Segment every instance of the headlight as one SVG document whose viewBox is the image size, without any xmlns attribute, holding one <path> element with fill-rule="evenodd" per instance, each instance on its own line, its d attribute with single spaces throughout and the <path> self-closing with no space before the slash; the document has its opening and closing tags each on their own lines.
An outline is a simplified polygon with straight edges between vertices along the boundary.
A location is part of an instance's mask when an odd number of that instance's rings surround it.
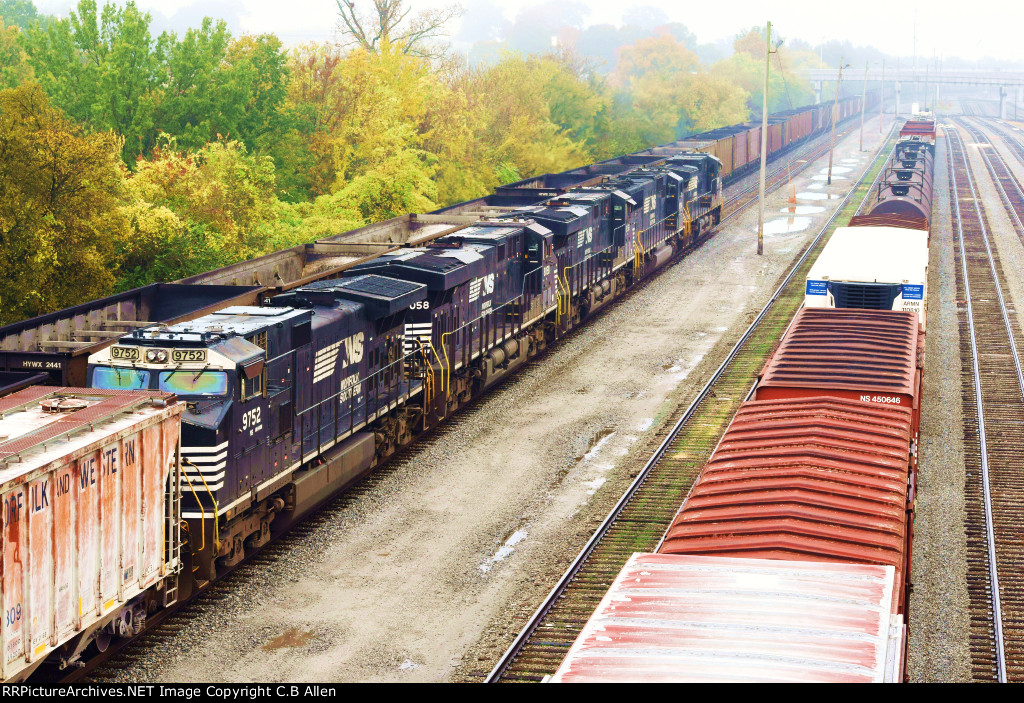
<svg viewBox="0 0 1024 703">
<path fill-rule="evenodd" d="M 165 350 L 155 349 L 151 349 L 146 351 L 145 360 L 149 363 L 163 363 L 167 361 L 168 355 Z"/>
</svg>

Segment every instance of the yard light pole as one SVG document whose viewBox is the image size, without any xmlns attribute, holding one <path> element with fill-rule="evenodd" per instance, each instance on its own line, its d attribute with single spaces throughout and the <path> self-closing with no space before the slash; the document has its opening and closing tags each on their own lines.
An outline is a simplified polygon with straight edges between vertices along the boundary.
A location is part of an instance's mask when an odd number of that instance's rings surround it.
<svg viewBox="0 0 1024 703">
<path fill-rule="evenodd" d="M 881 64 L 881 72 L 880 95 L 880 108 L 879 131 L 880 135 L 882 132 L 882 123 L 884 120 L 884 92 L 885 70 L 885 61 L 883 57 Z"/>
<path fill-rule="evenodd" d="M 759 193 L 757 255 L 763 255 L 764 200 L 765 194 L 767 135 L 768 97 L 769 62 L 771 54 L 776 52 L 771 49 L 771 21 L 766 24 L 766 53 L 764 73 L 761 140 L 761 154 L 759 184 Z M 776 48 L 781 45 L 781 40 Z"/>
<path fill-rule="evenodd" d="M 838 118 L 838 104 L 841 84 L 842 72 L 843 68 L 848 67 L 850 64 L 843 64 L 843 58 L 841 57 L 838 75 L 836 92 L 833 111 L 832 120 L 831 142 L 830 145 L 827 184 L 831 184 L 833 162 L 833 158 L 836 130 L 836 125 Z"/>
<path fill-rule="evenodd" d="M 862 107 L 860 133 L 860 146 L 859 151 L 864 151 L 864 129 L 866 100 L 866 92 L 869 61 L 865 61 L 865 69 L 863 86 L 862 91 Z"/>
</svg>

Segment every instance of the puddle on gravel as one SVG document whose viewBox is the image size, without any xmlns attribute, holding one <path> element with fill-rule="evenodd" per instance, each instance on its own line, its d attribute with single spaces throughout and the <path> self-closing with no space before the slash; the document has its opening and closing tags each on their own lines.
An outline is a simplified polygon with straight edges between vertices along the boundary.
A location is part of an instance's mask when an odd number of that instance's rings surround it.
<svg viewBox="0 0 1024 703">
<path fill-rule="evenodd" d="M 405 659 L 397 668 L 400 670 L 412 670 L 418 668 L 419 665 L 414 662 L 410 659 Z"/>
<path fill-rule="evenodd" d="M 615 433 L 614 429 L 604 428 L 597 433 L 590 443 L 588 449 L 578 460 L 585 462 L 591 461 L 605 444 L 610 440 Z"/>
<path fill-rule="evenodd" d="M 841 196 L 840 195 L 817 192 L 802 192 L 797 194 L 798 199 L 816 200 L 837 199 Z"/>
<path fill-rule="evenodd" d="M 301 631 L 297 628 L 291 628 L 287 631 L 263 645 L 262 649 L 266 651 L 272 651 L 284 648 L 292 648 L 306 646 L 313 638 L 315 634 L 311 631 Z"/>
<path fill-rule="evenodd" d="M 809 205 L 790 205 L 779 210 L 779 212 L 797 215 L 804 215 L 820 213 L 824 211 L 824 207 Z"/>
<path fill-rule="evenodd" d="M 828 179 L 827 174 L 819 174 L 812 177 L 812 180 L 819 181 L 827 181 Z M 846 180 L 847 176 L 837 175 L 834 168 L 832 177 L 832 181 L 842 180 Z"/>
<path fill-rule="evenodd" d="M 518 529 L 509 537 L 493 556 L 484 563 L 479 566 L 480 572 L 487 573 L 493 565 L 511 555 L 514 551 L 514 547 L 521 542 L 529 535 L 526 529 Z"/>
<path fill-rule="evenodd" d="M 832 171 L 834 179 L 837 173 L 838 174 L 848 173 L 853 170 L 851 167 L 845 166 L 833 166 Z M 827 167 L 821 169 L 820 174 L 827 177 L 828 169 Z"/>
<path fill-rule="evenodd" d="M 591 481 L 586 482 L 585 481 L 583 485 L 587 488 L 587 495 L 594 495 L 596 492 L 607 480 L 603 477 L 598 477 Z"/>
<path fill-rule="evenodd" d="M 822 189 L 826 186 L 825 185 L 824 183 L 812 183 L 807 186 L 807 188 L 812 189 Z"/>
<path fill-rule="evenodd" d="M 654 420 L 653 418 L 645 418 L 638 424 L 637 428 L 639 431 L 644 432 L 650 429 L 653 424 Z"/>
<path fill-rule="evenodd" d="M 811 223 L 811 217 L 790 217 L 788 218 L 780 219 L 769 221 L 764 224 L 764 234 L 770 235 L 791 233 L 802 231 L 808 228 Z"/>
</svg>

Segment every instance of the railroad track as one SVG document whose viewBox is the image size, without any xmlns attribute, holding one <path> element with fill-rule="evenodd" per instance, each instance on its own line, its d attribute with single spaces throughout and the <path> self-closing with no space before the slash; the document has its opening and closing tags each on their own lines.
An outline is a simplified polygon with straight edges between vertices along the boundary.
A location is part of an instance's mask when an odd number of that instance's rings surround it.
<svg viewBox="0 0 1024 703">
<path fill-rule="evenodd" d="M 196 620 L 216 608 L 216 603 L 227 597 L 239 581 L 253 576 L 262 568 L 284 557 L 295 543 L 308 535 L 331 514 L 351 507 L 359 500 L 373 493 L 386 477 L 414 460 L 424 441 L 431 441 L 438 431 L 457 428 L 470 420 L 476 414 L 481 396 L 462 409 L 442 426 L 406 446 L 340 495 L 326 500 L 324 505 L 282 529 L 271 542 L 189 599 L 151 616 L 144 631 L 135 638 L 115 641 L 100 655 L 92 658 L 83 667 L 57 675 L 61 683 L 116 679 L 147 651 L 148 647 L 163 639 L 174 636 Z M 820 138 L 788 154 L 783 155 L 766 177 L 766 192 L 772 192 L 788 180 L 790 175 L 799 173 L 827 151 L 828 141 Z M 729 197 L 723 205 L 723 223 L 737 216 L 751 205 L 750 193 L 757 194 L 758 188 L 756 182 Z M 633 287 L 607 307 L 608 311 L 620 304 L 639 288 Z M 852 126 L 836 134 L 838 140 L 853 131 Z M 699 246 L 713 234 L 712 230 L 689 249 Z M 802 159 L 804 163 L 794 167 Z"/>
<path fill-rule="evenodd" d="M 749 395 L 760 369 L 803 300 L 803 278 L 835 224 L 860 211 L 868 199 L 892 145 L 892 128 L 886 146 L 800 257 L 762 311 L 757 316 L 698 395 L 673 424 L 655 435 L 659 445 L 646 465 L 487 677 L 488 682 L 535 682 L 554 672 L 630 554 L 653 551 L 741 402 Z"/>
<path fill-rule="evenodd" d="M 1024 244 L 1024 226 L 1021 221 L 1024 216 L 1024 189 L 999 152 L 992 144 L 989 137 L 973 124 L 964 120 L 958 120 L 957 124 L 963 127 L 970 135 L 983 158 L 1002 201 L 1020 239 Z M 1024 164 L 1024 147 L 1014 140 L 1003 140 Z M 997 132 L 1003 131 L 997 128 Z"/>
<path fill-rule="evenodd" d="M 775 190 L 789 180 L 791 176 L 801 173 L 815 161 L 828 153 L 831 136 L 827 133 L 820 136 L 800 150 L 779 156 L 772 167 L 766 170 L 766 194 Z M 722 218 L 723 223 L 736 216 L 757 201 L 759 190 L 758 178 L 754 178 L 752 184 L 729 196 L 724 202 Z M 841 130 L 837 130 L 836 141 L 840 140 L 851 134 L 855 128 L 851 125 Z M 756 175 L 755 172 L 744 177 L 744 179 Z"/>
<path fill-rule="evenodd" d="M 1024 681 L 1024 538 L 1019 527 L 1024 504 L 1024 424 L 1024 381 L 1018 351 L 1019 323 L 1002 293 L 1004 276 L 997 252 L 991 246 L 987 217 L 980 203 L 972 170 L 959 129 L 945 129 L 954 227 L 958 298 L 964 303 L 958 311 L 964 420 L 964 445 L 967 474 L 965 485 L 971 664 L 975 681 Z M 987 167 L 996 173 L 999 156 L 992 148 L 978 147 Z M 1008 199 L 1003 201 L 1009 212 L 1017 207 Z M 1024 213 L 1018 209 L 1010 214 L 1018 220 Z"/>
</svg>

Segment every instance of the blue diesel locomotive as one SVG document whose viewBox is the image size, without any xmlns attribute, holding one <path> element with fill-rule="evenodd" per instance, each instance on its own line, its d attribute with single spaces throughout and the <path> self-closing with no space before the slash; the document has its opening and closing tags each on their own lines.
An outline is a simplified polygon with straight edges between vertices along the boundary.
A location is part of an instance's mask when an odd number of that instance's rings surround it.
<svg viewBox="0 0 1024 703">
<path fill-rule="evenodd" d="M 182 431 L 182 515 L 187 525 L 192 573 L 198 587 L 267 542 L 275 532 L 353 480 L 516 369 L 634 283 L 692 245 L 719 220 L 722 200 L 721 165 L 713 155 L 693 152 L 568 190 L 535 204 L 508 208 L 495 216 L 468 222 L 419 246 L 394 250 L 268 299 L 262 307 L 234 306 L 176 325 L 134 331 L 89 358 L 88 383 L 106 389 L 159 389 L 175 393 L 187 402 Z"/>
</svg>

